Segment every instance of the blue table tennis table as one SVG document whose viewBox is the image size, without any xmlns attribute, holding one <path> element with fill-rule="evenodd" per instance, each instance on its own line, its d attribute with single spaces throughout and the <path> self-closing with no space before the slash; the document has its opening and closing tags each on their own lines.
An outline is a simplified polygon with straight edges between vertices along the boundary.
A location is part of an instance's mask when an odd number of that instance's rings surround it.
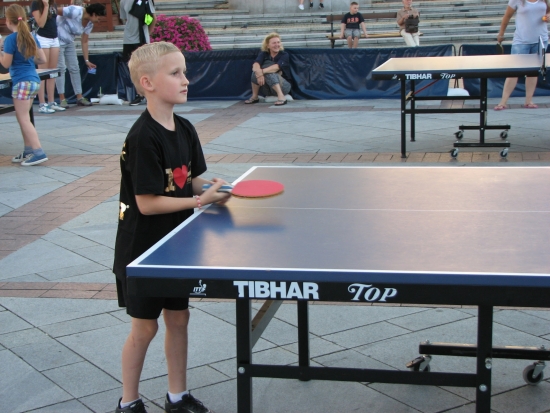
<svg viewBox="0 0 550 413">
<path fill-rule="evenodd" d="M 252 413 L 252 377 L 268 377 L 286 379 L 372 382 L 467 387 L 476 387 L 476 413 L 490 413 L 492 358 L 536 360 L 524 371 L 524 378 L 533 384 L 543 379 L 544 362 L 550 355 L 548 349 L 492 345 L 493 306 L 550 307 L 550 167 L 254 167 L 239 179 L 271 179 L 283 183 L 286 191 L 280 196 L 254 200 L 233 198 L 224 206 L 213 205 L 195 214 L 127 267 L 130 291 L 136 294 L 148 296 L 179 296 L 236 299 L 238 413 Z M 428 342 L 419 343 L 420 356 L 401 371 L 319 367 L 310 366 L 308 305 L 310 301 L 356 303 L 470 305 L 479 307 L 477 342 L 464 344 Z M 283 299 L 296 301 L 298 316 L 298 366 L 253 364 L 252 348 Z M 464 373 L 430 371 L 429 362 L 434 355 L 451 355 L 477 358 L 476 372 Z M 267 300 L 253 319 L 251 300 Z"/>
</svg>

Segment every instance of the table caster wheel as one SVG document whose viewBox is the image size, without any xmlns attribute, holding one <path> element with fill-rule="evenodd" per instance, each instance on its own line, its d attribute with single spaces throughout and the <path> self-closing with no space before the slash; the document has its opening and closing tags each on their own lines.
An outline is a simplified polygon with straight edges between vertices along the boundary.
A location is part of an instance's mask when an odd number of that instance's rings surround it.
<svg viewBox="0 0 550 413">
<path fill-rule="evenodd" d="M 461 130 L 457 132 L 456 131 L 455 135 L 457 139 L 462 139 L 464 135 L 463 131 Z"/>
<path fill-rule="evenodd" d="M 543 370 L 545 366 L 545 362 L 540 361 L 527 366 L 523 372 L 523 378 L 527 384 L 532 385 L 536 385 L 542 381 L 544 377 Z"/>
<path fill-rule="evenodd" d="M 407 363 L 406 367 L 412 371 L 417 372 L 430 372 L 431 368 L 429 364 L 432 358 L 431 356 L 427 355 L 422 355 L 424 356 L 420 356 L 408 363 Z"/>
<path fill-rule="evenodd" d="M 506 158 L 508 153 L 508 148 L 503 149 L 500 153 L 500 156 L 504 158 Z"/>
<path fill-rule="evenodd" d="M 506 131 L 502 131 L 500 134 L 500 138 L 502 139 L 506 139 L 508 136 L 508 132 Z"/>
<path fill-rule="evenodd" d="M 459 151 L 457 148 L 450 150 L 450 154 L 452 158 L 457 158 Z"/>
</svg>

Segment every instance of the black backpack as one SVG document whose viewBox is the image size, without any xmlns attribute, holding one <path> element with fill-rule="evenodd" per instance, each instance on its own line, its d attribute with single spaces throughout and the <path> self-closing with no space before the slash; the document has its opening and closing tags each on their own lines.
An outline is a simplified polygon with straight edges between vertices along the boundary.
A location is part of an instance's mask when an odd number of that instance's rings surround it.
<svg viewBox="0 0 550 413">
<path fill-rule="evenodd" d="M 405 20 L 405 31 L 408 33 L 417 33 L 418 31 L 419 17 L 410 17 Z"/>
<path fill-rule="evenodd" d="M 132 7 L 129 12 L 130 14 L 138 19 L 138 21 L 145 25 L 149 26 L 152 21 L 153 14 L 150 7 L 149 2 L 150 1 L 154 4 L 153 0 L 138 0 L 134 0 Z M 140 40 L 140 44 L 146 44 L 144 30 L 139 30 Z"/>
</svg>

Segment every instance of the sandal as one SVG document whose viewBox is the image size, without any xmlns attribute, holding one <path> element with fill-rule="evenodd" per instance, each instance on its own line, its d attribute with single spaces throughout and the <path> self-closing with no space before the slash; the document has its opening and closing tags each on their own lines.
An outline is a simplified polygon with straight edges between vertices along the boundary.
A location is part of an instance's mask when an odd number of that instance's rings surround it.
<svg viewBox="0 0 550 413">
<path fill-rule="evenodd" d="M 523 108 L 532 109 L 537 109 L 538 107 L 539 106 L 533 103 L 529 103 L 529 104 L 522 105 Z"/>
<path fill-rule="evenodd" d="M 255 99 L 250 98 L 243 103 L 248 104 L 254 104 L 259 103 L 260 100 L 259 97 Z"/>
<path fill-rule="evenodd" d="M 277 100 L 274 104 L 274 106 L 282 106 L 287 104 L 287 100 Z"/>
<path fill-rule="evenodd" d="M 499 104 L 493 108 L 495 109 L 493 110 L 497 111 L 504 110 L 506 109 L 506 105 L 503 105 Z"/>
</svg>

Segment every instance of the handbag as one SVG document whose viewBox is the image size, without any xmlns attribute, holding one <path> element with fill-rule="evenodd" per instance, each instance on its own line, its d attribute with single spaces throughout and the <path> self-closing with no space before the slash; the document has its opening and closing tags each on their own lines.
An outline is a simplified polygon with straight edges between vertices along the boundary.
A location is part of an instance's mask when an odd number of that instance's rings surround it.
<svg viewBox="0 0 550 413">
<path fill-rule="evenodd" d="M 405 31 L 408 33 L 417 33 L 418 31 L 419 17 L 413 17 L 411 16 L 405 20 Z"/>
</svg>

